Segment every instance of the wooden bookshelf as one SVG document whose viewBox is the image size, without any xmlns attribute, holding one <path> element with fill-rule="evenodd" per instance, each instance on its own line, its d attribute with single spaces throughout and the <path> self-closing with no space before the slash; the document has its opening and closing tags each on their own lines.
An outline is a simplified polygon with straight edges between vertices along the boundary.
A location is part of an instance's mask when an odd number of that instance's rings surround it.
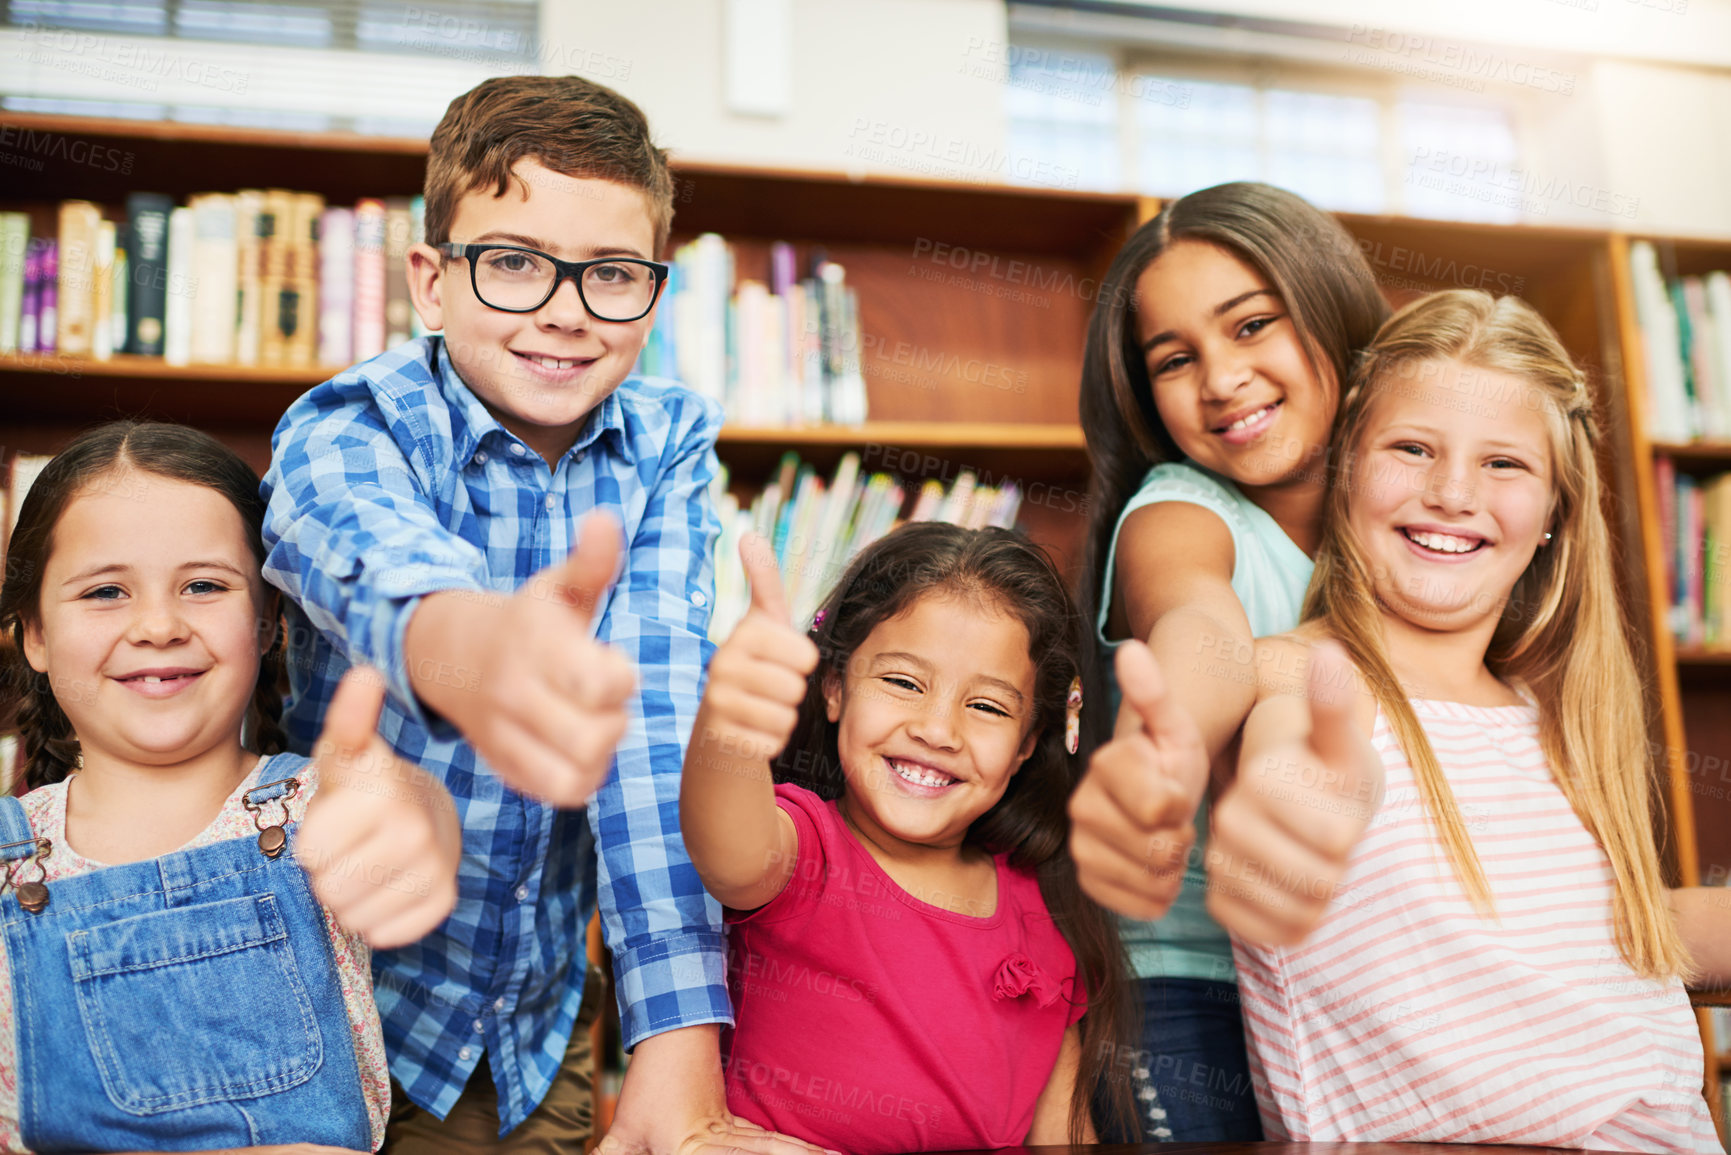
<svg viewBox="0 0 1731 1155">
<path fill-rule="evenodd" d="M 1678 646 L 1669 631 L 1669 601 L 1654 462 L 1663 455 L 1682 473 L 1713 473 L 1731 470 L 1731 444 L 1654 442 L 1647 436 L 1647 380 L 1645 352 L 1628 265 L 1629 236 L 1612 235 L 1605 239 L 1611 273 L 1612 304 L 1623 361 L 1622 425 L 1629 443 L 1620 455 L 1623 479 L 1633 505 L 1625 524 L 1627 570 L 1645 602 L 1637 618 L 1646 624 L 1657 710 L 1655 738 L 1663 752 L 1670 855 L 1678 884 L 1723 883 L 1731 869 L 1731 711 L 1725 708 L 1731 700 L 1731 651 Z M 1662 273 L 1669 277 L 1731 267 L 1731 240 L 1702 241 L 1673 238 L 1650 238 L 1660 253 Z M 1720 1080 L 1731 1070 L 1706 1010 L 1698 1008 L 1707 1066 L 1707 1099 L 1724 1134 Z M 1696 992 L 1696 1006 L 1725 1005 L 1721 992 Z"/>
<path fill-rule="evenodd" d="M 1075 421 L 1084 336 L 1107 266 L 1125 236 L 1160 207 L 1149 198 L 824 172 L 676 162 L 675 241 L 714 230 L 734 245 L 739 276 L 766 279 L 770 244 L 788 240 L 804 259 L 819 250 L 845 266 L 861 300 L 862 358 L 872 422 L 851 428 L 726 428 L 718 450 L 742 488 L 761 484 L 789 448 L 826 470 L 850 448 L 910 483 L 968 468 L 1046 488 L 1023 507 L 1022 522 L 1073 567 L 1079 559 L 1088 514 L 1086 449 Z M 1636 625 L 1663 767 L 1664 847 L 1670 876 L 1685 884 L 1731 864 L 1731 769 L 1723 797 L 1709 798 L 1689 758 L 1715 757 L 1731 768 L 1730 652 L 1678 650 L 1666 629 L 1652 462 L 1660 452 L 1688 471 L 1731 469 L 1731 445 L 1654 445 L 1645 433 L 1643 359 L 1625 262 L 1628 238 L 1606 230 L 1487 225 L 1345 213 L 1340 219 L 1360 244 L 1391 303 L 1443 288 L 1474 287 L 1526 297 L 1548 320 L 1592 380 L 1601 421 L 1608 508 L 1620 546 L 1620 593 L 1628 620 Z M 425 141 L 0 112 L 0 126 L 100 143 L 126 156 L 125 174 L 59 161 L 10 172 L 1 202 L 32 212 L 34 232 L 49 232 L 55 201 L 82 197 L 116 210 L 129 190 L 157 190 L 175 196 L 245 186 L 309 189 L 335 204 L 420 190 Z M 167 365 L 133 357 L 83 363 L 51 357 L 0 357 L 0 446 L 49 452 L 80 428 L 124 412 L 194 422 L 223 435 L 260 468 L 268 459 L 268 435 L 286 404 L 327 372 Z M 1658 242 L 1667 275 L 1731 266 L 1731 242 L 1669 238 Z M 1711 1103 L 1717 1114 L 1719 1052 L 1702 1011 Z"/>
</svg>

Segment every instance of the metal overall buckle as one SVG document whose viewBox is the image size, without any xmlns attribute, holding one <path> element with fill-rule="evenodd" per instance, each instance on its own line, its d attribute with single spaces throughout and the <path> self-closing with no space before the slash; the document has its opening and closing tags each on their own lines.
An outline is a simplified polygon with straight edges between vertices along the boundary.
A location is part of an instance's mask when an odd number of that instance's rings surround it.
<svg viewBox="0 0 1731 1155">
<path fill-rule="evenodd" d="M 49 904 L 49 893 L 46 883 L 46 869 L 42 862 L 52 851 L 52 841 L 46 838 L 35 837 L 0 845 L 0 858 L 5 858 L 4 879 L 0 881 L 0 893 L 8 885 L 12 886 L 22 908 L 32 914 L 40 913 Z M 37 869 L 37 878 L 19 883 L 15 872 L 25 863 L 26 857 L 6 855 L 5 851 L 33 845 L 36 852 L 27 858 Z"/>
<path fill-rule="evenodd" d="M 279 857 L 285 848 L 287 839 L 284 827 L 289 820 L 287 801 L 298 794 L 300 783 L 298 778 L 290 777 L 256 787 L 243 795 L 242 802 L 245 809 L 252 814 L 255 826 L 259 833 L 257 841 L 260 851 L 267 857 L 273 859 Z M 264 810 L 272 800 L 280 803 L 281 819 L 273 824 L 266 825 Z"/>
</svg>

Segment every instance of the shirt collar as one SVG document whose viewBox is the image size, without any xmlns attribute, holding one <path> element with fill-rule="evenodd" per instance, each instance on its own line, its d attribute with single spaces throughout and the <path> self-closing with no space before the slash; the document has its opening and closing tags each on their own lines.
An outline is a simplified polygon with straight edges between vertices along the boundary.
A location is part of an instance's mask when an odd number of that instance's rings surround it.
<svg viewBox="0 0 1731 1155">
<path fill-rule="evenodd" d="M 519 443 L 519 439 L 501 424 L 462 379 L 451 362 L 444 340 L 436 335 L 433 340 L 435 369 L 440 391 L 455 415 L 452 432 L 454 460 L 467 461 L 490 435 L 505 444 Z M 603 436 L 612 435 L 614 449 L 626 463 L 635 464 L 636 454 L 625 425 L 625 409 L 615 389 L 592 411 L 580 434 L 565 456 L 572 457 L 586 450 Z"/>
</svg>

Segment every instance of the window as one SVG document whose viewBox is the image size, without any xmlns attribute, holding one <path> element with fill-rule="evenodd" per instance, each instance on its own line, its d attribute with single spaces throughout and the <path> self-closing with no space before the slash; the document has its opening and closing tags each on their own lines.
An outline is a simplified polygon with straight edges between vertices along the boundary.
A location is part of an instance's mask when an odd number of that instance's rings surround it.
<svg viewBox="0 0 1731 1155">
<path fill-rule="evenodd" d="M 1011 176 L 1023 182 L 1076 188 L 1115 189 L 1121 184 L 1118 127 L 1117 72 L 1106 55 L 1011 48 L 1006 93 Z"/>
<path fill-rule="evenodd" d="M 1285 187 L 1330 211 L 1392 213 L 1469 220 L 1517 220 L 1523 213 L 1518 193 L 1520 152 L 1511 109 L 1493 102 L 1469 103 L 1416 90 L 1407 79 L 1311 66 L 1281 67 L 1224 54 L 1183 58 L 1180 64 L 1136 55 L 1128 48 L 1086 50 L 1012 44 L 1005 97 L 1011 150 L 1075 169 L 1079 187 L 1136 191 L 1166 199 L 1231 180 L 1259 180 Z"/>
<path fill-rule="evenodd" d="M 539 71 L 545 55 L 538 41 L 539 0 L 419 0 L 415 4 L 378 0 L 7 0 L 0 21 L 0 57 L 10 62 L 0 73 L 0 91 L 5 107 L 22 111 L 170 119 L 315 131 L 342 130 L 425 136 L 450 100 L 490 75 Z"/>
</svg>

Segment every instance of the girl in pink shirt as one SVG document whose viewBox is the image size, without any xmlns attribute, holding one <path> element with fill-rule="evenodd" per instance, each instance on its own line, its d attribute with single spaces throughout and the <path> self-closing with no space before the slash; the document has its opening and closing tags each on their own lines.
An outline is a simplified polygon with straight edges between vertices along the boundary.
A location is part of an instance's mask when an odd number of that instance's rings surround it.
<svg viewBox="0 0 1731 1155">
<path fill-rule="evenodd" d="M 1074 780 L 1067 745 L 1081 704 L 1074 645 L 1079 621 L 1059 574 L 1042 552 L 1010 532 L 917 522 L 872 545 L 850 566 L 806 637 L 789 625 L 775 563 L 759 538 L 741 545 L 753 591 L 752 609 L 715 657 L 685 767 L 680 816 L 689 853 L 710 892 L 728 908 L 730 977 L 737 1023 L 723 1043 L 730 1110 L 767 1128 L 855 1153 L 1093 1142 L 1089 1102 L 1122 1055 L 1124 964 L 1113 922 L 1081 894 L 1065 849 L 1065 802 Z M 1114 1109 L 1130 1119 L 1127 1080 L 1112 1079 Z"/>
<path fill-rule="evenodd" d="M 1244 729 L 1236 780 L 1217 806 L 1209 867 L 1209 908 L 1233 932 L 1254 1080 L 1268 1137 L 1306 1141 L 1455 1142 L 1674 1152 L 1721 1151 L 1701 1090 L 1702 1050 L 1681 978 L 1695 972 L 1722 982 L 1731 970 L 1731 922 L 1708 891 L 1666 891 L 1651 830 L 1649 751 L 1640 684 L 1619 611 L 1598 481 L 1592 395 L 1553 331 L 1522 301 L 1463 290 L 1434 294 L 1393 315 L 1366 349 L 1343 398 L 1337 433 L 1339 471 L 1330 489 L 1317 565 L 1298 634 L 1258 642 L 1259 695 Z"/>
</svg>

